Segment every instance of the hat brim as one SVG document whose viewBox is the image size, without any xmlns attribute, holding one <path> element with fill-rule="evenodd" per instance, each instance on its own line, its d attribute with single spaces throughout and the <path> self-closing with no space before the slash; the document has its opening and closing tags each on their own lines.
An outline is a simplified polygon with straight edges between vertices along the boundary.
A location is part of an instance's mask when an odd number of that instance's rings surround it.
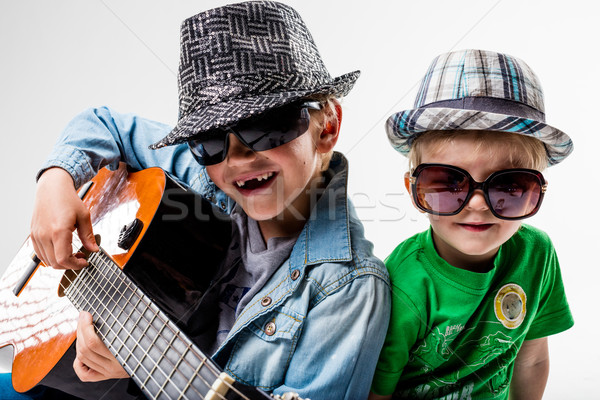
<svg viewBox="0 0 600 400">
<path fill-rule="evenodd" d="M 397 151 L 406 156 L 416 138 L 424 132 L 438 130 L 480 130 L 509 132 L 534 137 L 542 142 L 545 146 L 548 158 L 548 165 L 554 165 L 559 163 L 573 151 L 573 143 L 570 137 L 564 132 L 545 123 L 532 119 L 509 115 L 473 110 L 446 108 L 433 108 L 421 108 L 398 112 L 389 117 L 386 123 L 386 131 L 390 142 Z"/>
<path fill-rule="evenodd" d="M 202 106 L 186 116 L 180 119 L 175 127 L 165 138 L 149 147 L 155 149 L 185 142 L 194 137 L 209 130 L 232 125 L 240 121 L 260 114 L 275 108 L 287 105 L 301 99 L 322 96 L 344 97 L 351 90 L 360 74 L 360 71 L 354 71 L 331 80 L 331 81 L 318 87 L 301 90 L 296 90 L 229 99 L 219 103 Z"/>
</svg>

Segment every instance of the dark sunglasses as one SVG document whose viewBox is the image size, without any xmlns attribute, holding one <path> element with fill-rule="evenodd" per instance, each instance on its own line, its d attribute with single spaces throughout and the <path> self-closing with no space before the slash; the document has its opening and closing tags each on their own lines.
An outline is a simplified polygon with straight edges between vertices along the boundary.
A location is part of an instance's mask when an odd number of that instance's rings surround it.
<svg viewBox="0 0 600 400">
<path fill-rule="evenodd" d="M 533 215 L 539 210 L 547 185 L 542 174 L 536 170 L 517 168 L 497 171 L 492 174 L 483 182 L 476 182 L 467 171 L 454 166 L 442 164 L 420 164 L 413 172 L 410 179 L 414 201 L 418 208 L 424 211 L 435 215 L 446 216 L 455 215 L 461 212 L 473 195 L 474 191 L 478 189 L 482 190 L 486 202 L 492 214 L 498 218 L 506 220 L 515 220 L 525 218 Z"/>
<path fill-rule="evenodd" d="M 284 106 L 270 111 L 257 117 L 244 120 L 232 126 L 216 129 L 202 134 L 202 136 L 188 141 L 188 145 L 196 161 L 204 166 L 217 164 L 223 161 L 226 157 L 229 145 L 229 133 L 233 134 L 247 147 L 256 152 L 272 149 L 290 142 L 300 136 L 308 130 L 310 119 L 309 109 L 320 110 L 322 106 L 318 101 L 307 101 Z"/>
</svg>

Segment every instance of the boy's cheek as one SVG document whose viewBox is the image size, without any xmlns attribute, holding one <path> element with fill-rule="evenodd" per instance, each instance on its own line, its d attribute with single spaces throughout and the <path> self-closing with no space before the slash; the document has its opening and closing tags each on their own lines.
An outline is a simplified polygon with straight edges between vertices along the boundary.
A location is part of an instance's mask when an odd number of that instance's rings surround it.
<svg viewBox="0 0 600 400">
<path fill-rule="evenodd" d="M 209 165 L 204 168 L 206 168 L 206 172 L 211 180 L 216 184 L 217 184 L 216 180 L 218 180 L 217 178 L 217 174 L 219 171 L 219 164 L 214 164 L 216 165 Z"/>
</svg>

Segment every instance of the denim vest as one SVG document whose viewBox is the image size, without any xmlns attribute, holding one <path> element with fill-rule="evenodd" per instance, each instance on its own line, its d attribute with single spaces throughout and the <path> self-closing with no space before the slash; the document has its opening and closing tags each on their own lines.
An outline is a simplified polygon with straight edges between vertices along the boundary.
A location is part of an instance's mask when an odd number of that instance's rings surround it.
<svg viewBox="0 0 600 400">
<path fill-rule="evenodd" d="M 371 243 L 364 238 L 363 228 L 347 195 L 348 162 L 340 153 L 334 153 L 330 165 L 333 177 L 323 192 L 298 238 L 289 257 L 239 315 L 228 337 L 212 357 L 237 381 L 279 394 L 290 391 L 298 392 L 303 398 L 320 399 L 363 399 L 367 397 L 377 360 L 387 329 L 390 310 L 390 294 L 388 274 L 382 262 L 373 256 Z M 230 211 L 235 203 L 212 183 L 203 167 L 194 161 L 186 145 L 172 146 L 153 151 L 148 150 L 147 146 L 165 136 L 171 130 L 168 126 L 128 114 L 119 114 L 107 108 L 88 109 L 69 123 L 41 170 L 57 165 L 69 171 L 77 187 L 88 180 L 104 165 L 115 167 L 120 160 L 137 169 L 159 166 L 225 211 Z"/>
</svg>

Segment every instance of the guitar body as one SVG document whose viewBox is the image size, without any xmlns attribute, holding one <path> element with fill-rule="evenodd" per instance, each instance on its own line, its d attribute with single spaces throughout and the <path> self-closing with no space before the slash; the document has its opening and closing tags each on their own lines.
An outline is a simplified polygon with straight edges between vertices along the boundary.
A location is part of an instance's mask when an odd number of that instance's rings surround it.
<svg viewBox="0 0 600 400">
<path fill-rule="evenodd" d="M 227 217 L 214 211 L 208 202 L 181 187 L 158 167 L 131 173 L 122 165 L 117 171 L 101 170 L 82 199 L 90 211 L 95 235 L 100 235 L 102 249 L 127 276 L 174 322 L 185 331 L 191 310 L 207 289 L 229 243 L 232 225 Z M 64 294 L 74 273 L 53 269 L 40 264 L 17 297 L 13 290 L 32 261 L 33 247 L 28 237 L 0 280 L 0 348 L 12 344 L 14 357 L 12 375 L 14 389 L 21 392 L 31 389 L 45 377 L 72 344 L 76 337 L 78 310 Z M 130 230 L 121 233 L 126 225 Z"/>
</svg>

